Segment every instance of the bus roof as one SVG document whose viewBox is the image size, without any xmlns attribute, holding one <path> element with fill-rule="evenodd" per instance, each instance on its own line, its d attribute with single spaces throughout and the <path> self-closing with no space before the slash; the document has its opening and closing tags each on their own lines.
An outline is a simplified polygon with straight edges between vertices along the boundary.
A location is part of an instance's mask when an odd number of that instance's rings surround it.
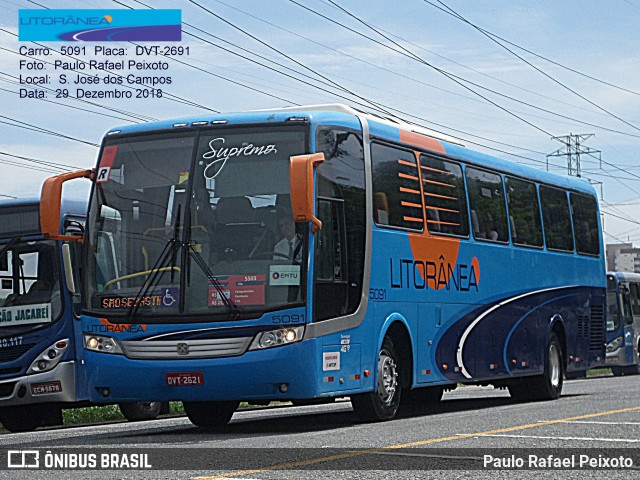
<svg viewBox="0 0 640 480">
<path fill-rule="evenodd" d="M 30 237 L 37 237 L 41 236 L 40 222 L 40 198 L 24 198 L 0 200 L 0 242 L 7 239 L 17 236 Z M 83 219 L 86 215 L 88 205 L 88 201 L 74 198 L 63 198 L 61 206 L 61 217 L 60 222 L 61 229 L 65 217 L 73 217 L 77 220 Z"/>
<path fill-rule="evenodd" d="M 595 195 L 595 190 L 585 179 L 555 174 L 466 148 L 461 141 L 453 137 L 391 116 L 385 117 L 378 114 L 361 111 L 342 104 L 324 104 L 230 113 L 209 114 L 193 117 L 129 125 L 115 128 L 106 133 L 105 138 L 113 135 L 143 133 L 219 124 L 232 125 L 263 123 L 280 123 L 299 117 L 326 124 L 334 123 L 338 125 L 355 123 L 357 117 L 366 119 L 372 134 L 392 140 L 399 140 L 400 131 L 414 133 L 440 142 L 447 155 L 481 166 L 542 182 Z"/>
</svg>

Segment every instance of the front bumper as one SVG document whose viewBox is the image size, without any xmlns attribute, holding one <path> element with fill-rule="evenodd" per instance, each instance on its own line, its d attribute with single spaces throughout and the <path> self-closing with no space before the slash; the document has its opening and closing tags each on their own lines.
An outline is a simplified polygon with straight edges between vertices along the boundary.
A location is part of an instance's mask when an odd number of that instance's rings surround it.
<svg viewBox="0 0 640 480">
<path fill-rule="evenodd" d="M 318 355 L 313 355 L 316 339 L 263 350 L 250 351 L 234 357 L 175 360 L 159 360 L 131 359 L 121 355 L 100 353 L 84 350 L 90 401 L 106 403 L 133 401 L 210 401 L 233 400 L 281 400 L 318 397 L 319 393 L 316 377 Z M 200 385 L 168 386 L 167 374 L 182 373 L 201 374 L 204 382 Z"/>
<path fill-rule="evenodd" d="M 76 368 L 75 361 L 62 362 L 48 372 L 26 375 L 19 377 L 0 381 L 0 407 L 14 406 L 45 403 L 67 403 L 76 401 Z"/>
</svg>

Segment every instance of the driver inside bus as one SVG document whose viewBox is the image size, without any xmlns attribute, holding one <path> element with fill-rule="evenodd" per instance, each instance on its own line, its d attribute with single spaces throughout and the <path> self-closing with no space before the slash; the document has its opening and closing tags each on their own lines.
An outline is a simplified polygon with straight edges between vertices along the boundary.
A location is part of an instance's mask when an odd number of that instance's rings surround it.
<svg viewBox="0 0 640 480">
<path fill-rule="evenodd" d="M 273 259 L 286 258 L 293 260 L 297 262 L 301 261 L 302 239 L 301 235 L 296 232 L 296 226 L 293 217 L 285 212 L 281 210 L 278 220 L 278 230 L 283 237 L 274 247 L 274 252 Z"/>
</svg>

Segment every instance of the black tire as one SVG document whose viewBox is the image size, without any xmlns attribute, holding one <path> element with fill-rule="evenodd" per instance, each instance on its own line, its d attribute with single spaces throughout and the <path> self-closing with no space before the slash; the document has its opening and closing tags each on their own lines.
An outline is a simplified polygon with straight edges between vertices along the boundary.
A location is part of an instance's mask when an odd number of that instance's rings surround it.
<svg viewBox="0 0 640 480">
<path fill-rule="evenodd" d="M 19 406 L 5 407 L 0 410 L 0 420 L 4 426 L 8 431 L 16 433 L 33 431 L 42 424 L 45 409 L 37 405 L 27 405 L 25 406 Z"/>
<path fill-rule="evenodd" d="M 386 335 L 379 353 L 376 376 L 376 387 L 374 391 L 351 396 L 352 409 L 360 419 L 366 421 L 384 421 L 394 418 L 398 410 L 402 393 L 402 382 L 400 376 L 401 368 L 398 362 L 399 358 L 395 351 L 391 338 Z"/>
<path fill-rule="evenodd" d="M 614 376 L 622 376 L 623 374 L 623 367 L 611 367 L 612 372 Z"/>
<path fill-rule="evenodd" d="M 563 385 L 564 362 L 562 348 L 561 344 L 557 335 L 553 332 L 550 336 L 545 355 L 545 369 L 542 375 L 515 380 L 508 388 L 512 398 L 519 400 L 554 400 L 559 398 L 561 394 Z"/>
<path fill-rule="evenodd" d="M 186 415 L 193 424 L 199 427 L 207 429 L 214 429 L 222 427 L 228 423 L 240 403 L 236 401 L 184 401 L 183 404 Z"/>
<path fill-rule="evenodd" d="M 142 421 L 155 419 L 159 415 L 162 408 L 162 402 L 128 402 L 119 404 L 120 409 L 125 418 L 129 421 Z"/>
</svg>

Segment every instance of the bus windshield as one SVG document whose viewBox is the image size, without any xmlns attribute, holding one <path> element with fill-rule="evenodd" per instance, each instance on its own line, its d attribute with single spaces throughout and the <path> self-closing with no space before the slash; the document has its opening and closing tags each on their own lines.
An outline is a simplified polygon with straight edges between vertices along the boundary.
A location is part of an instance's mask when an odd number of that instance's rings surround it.
<svg viewBox="0 0 640 480">
<path fill-rule="evenodd" d="M 617 299 L 618 295 L 616 290 L 607 290 L 607 331 L 610 332 L 617 331 L 620 325 L 620 319 Z"/>
<path fill-rule="evenodd" d="M 148 323 L 155 318 L 181 318 L 187 320 L 223 320 L 304 303 L 305 295 L 307 229 L 294 222 L 291 209 L 289 179 L 289 157 L 308 151 L 306 127 L 272 127 L 266 128 L 230 127 L 127 137 L 108 141 L 104 146 L 98 169 L 89 222 L 89 258 L 85 304 L 92 311 L 134 322 L 138 316 Z"/>
<path fill-rule="evenodd" d="M 50 323 L 58 319 L 62 309 L 61 290 L 58 272 L 56 249 L 56 244 L 52 241 L 38 241 L 28 242 L 16 241 L 6 248 L 6 244 L 0 244 L 0 334 L 7 335 L 18 333 Z"/>
</svg>

